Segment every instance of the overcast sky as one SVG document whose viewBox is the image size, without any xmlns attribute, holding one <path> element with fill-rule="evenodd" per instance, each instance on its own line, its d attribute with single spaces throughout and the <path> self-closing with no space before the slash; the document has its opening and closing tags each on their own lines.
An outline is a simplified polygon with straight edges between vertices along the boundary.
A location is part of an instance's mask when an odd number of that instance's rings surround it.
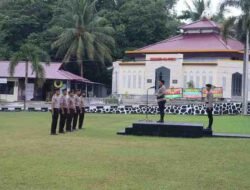
<svg viewBox="0 0 250 190">
<path fill-rule="evenodd" d="M 186 9 L 185 2 L 185 1 L 189 3 L 191 5 L 192 0 L 177 0 L 177 4 L 176 9 L 178 14 L 180 14 L 182 10 L 185 10 Z M 218 11 L 220 3 L 224 1 L 222 0 L 211 0 L 211 10 L 214 12 L 216 12 L 217 9 Z M 234 8 L 229 10 L 230 11 L 230 15 L 236 16 L 240 14 L 240 11 Z"/>
</svg>

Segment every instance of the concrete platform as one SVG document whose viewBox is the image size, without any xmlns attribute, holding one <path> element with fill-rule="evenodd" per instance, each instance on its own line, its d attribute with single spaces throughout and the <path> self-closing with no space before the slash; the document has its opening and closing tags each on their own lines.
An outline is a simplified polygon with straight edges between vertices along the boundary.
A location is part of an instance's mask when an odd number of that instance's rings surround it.
<svg viewBox="0 0 250 190">
<path fill-rule="evenodd" d="M 204 135 L 204 129 L 203 124 L 195 123 L 191 123 L 171 122 L 167 122 L 161 123 L 146 121 L 140 121 L 133 123 L 132 127 L 128 127 L 123 131 L 117 133 L 117 134 L 122 135 L 128 135 L 147 136 L 151 136 L 170 137 L 185 137 L 196 138 L 203 137 Z M 206 135 L 204 136 L 212 136 L 212 131 L 205 131 Z"/>
<path fill-rule="evenodd" d="M 177 137 L 194 138 L 207 137 L 228 138 L 241 138 L 245 139 L 249 138 L 250 140 L 250 133 L 249 135 L 245 134 L 241 134 L 221 133 L 213 133 L 213 131 L 205 129 L 204 128 L 203 124 L 195 123 L 170 122 L 158 123 L 154 121 L 139 121 L 134 123 L 133 123 L 131 127 L 128 127 L 121 131 L 116 134 L 121 135 L 128 135 L 145 136 L 149 136 L 170 137 Z"/>
<path fill-rule="evenodd" d="M 212 137 L 227 138 L 250 138 L 250 135 L 241 134 L 237 134 L 225 133 L 214 133 Z"/>
</svg>

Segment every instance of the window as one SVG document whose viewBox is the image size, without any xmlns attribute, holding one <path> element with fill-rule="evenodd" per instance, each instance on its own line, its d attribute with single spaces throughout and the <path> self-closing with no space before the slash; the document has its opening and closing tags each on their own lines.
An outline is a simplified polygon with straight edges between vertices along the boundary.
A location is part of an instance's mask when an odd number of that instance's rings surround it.
<svg viewBox="0 0 250 190">
<path fill-rule="evenodd" d="M 123 72 L 123 88 L 126 88 L 127 78 L 126 72 Z"/>
<path fill-rule="evenodd" d="M 14 94 L 14 88 L 15 82 L 9 82 L 8 80 L 7 84 L 0 84 L 0 94 L 5 94 L 10 95 Z"/>
<path fill-rule="evenodd" d="M 142 79 L 141 72 L 139 72 L 138 79 L 138 88 L 142 89 L 140 88 L 142 88 Z"/>
<path fill-rule="evenodd" d="M 187 88 L 187 84 L 188 80 L 187 79 L 187 75 L 184 75 L 184 88 Z"/>
<path fill-rule="evenodd" d="M 128 83 L 127 88 L 131 88 L 131 75 L 129 71 L 128 73 Z"/>
<path fill-rule="evenodd" d="M 226 91 L 226 84 L 227 86 L 226 82 L 226 78 L 227 77 L 223 76 L 222 81 L 222 86 L 224 91 Z"/>
<path fill-rule="evenodd" d="M 205 87 L 206 83 L 206 76 L 204 74 L 202 77 L 202 87 Z"/>
<path fill-rule="evenodd" d="M 196 76 L 196 82 L 195 87 L 198 88 L 200 87 L 200 76 Z"/>
<path fill-rule="evenodd" d="M 192 82 L 190 83 L 194 84 L 194 75 L 192 71 L 190 71 L 189 74 L 189 80 L 186 82 Z"/>
<path fill-rule="evenodd" d="M 136 72 L 134 72 L 133 75 L 133 87 L 135 90 L 137 82 L 136 76 Z"/>
<path fill-rule="evenodd" d="M 209 83 L 212 84 L 213 84 L 213 74 L 210 70 L 209 75 Z"/>
<path fill-rule="evenodd" d="M 232 76 L 232 96 L 241 96 L 242 94 L 242 74 L 238 73 L 234 73 Z"/>
</svg>

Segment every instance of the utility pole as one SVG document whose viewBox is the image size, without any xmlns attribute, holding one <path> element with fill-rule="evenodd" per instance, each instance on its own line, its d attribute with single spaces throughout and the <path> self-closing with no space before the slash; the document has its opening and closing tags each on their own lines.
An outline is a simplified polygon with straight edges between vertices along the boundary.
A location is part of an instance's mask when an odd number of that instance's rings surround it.
<svg viewBox="0 0 250 190">
<path fill-rule="evenodd" d="M 248 109 L 248 89 L 249 91 L 248 86 L 248 75 L 249 59 L 249 29 L 247 29 L 246 36 L 245 53 L 244 63 L 243 68 L 243 103 L 242 101 L 243 105 L 243 115 L 247 115 Z"/>
</svg>

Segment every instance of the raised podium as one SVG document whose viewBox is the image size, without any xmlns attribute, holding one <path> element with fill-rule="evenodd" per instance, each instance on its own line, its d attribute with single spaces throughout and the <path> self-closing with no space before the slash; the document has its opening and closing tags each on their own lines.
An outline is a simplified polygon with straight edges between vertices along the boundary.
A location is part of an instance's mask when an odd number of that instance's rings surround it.
<svg viewBox="0 0 250 190">
<path fill-rule="evenodd" d="M 208 130 L 204 129 L 204 124 L 192 123 L 168 122 L 160 123 L 159 123 L 151 121 L 139 121 L 132 124 L 132 127 L 128 127 L 123 131 L 116 133 L 119 135 L 130 135 L 145 136 L 149 136 L 170 137 L 175 137 L 198 138 L 206 136 L 212 136 L 213 134 L 211 130 Z"/>
</svg>

